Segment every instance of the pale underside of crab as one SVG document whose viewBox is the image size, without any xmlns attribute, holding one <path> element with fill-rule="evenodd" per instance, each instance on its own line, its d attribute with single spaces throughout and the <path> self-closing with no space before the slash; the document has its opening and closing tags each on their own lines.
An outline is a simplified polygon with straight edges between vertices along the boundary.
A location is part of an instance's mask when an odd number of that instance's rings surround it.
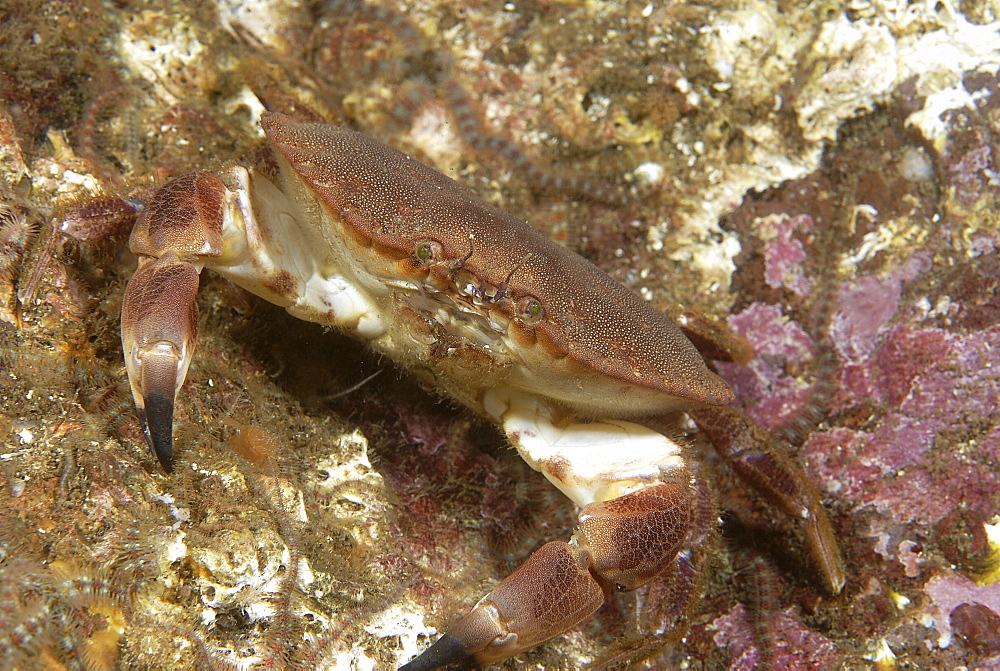
<svg viewBox="0 0 1000 671">
<path fill-rule="evenodd" d="M 511 657 L 565 631 L 596 611 L 611 591 L 630 591 L 666 574 L 674 587 L 660 626 L 677 628 L 698 594 L 691 550 L 712 534 L 716 521 L 706 490 L 697 482 L 698 468 L 682 444 L 638 420 L 660 428 L 693 417 L 737 473 L 783 511 L 803 521 L 810 556 L 828 590 L 838 593 L 846 581 L 839 551 L 816 494 L 797 466 L 771 449 L 768 436 L 727 406 L 733 395 L 678 326 L 592 264 L 542 236 L 525 223 L 479 200 L 470 190 L 405 155 L 354 131 L 265 113 L 261 122 L 273 152 L 257 165 L 235 166 L 220 175 L 203 172 L 183 176 L 160 189 L 142 213 L 129 242 L 141 263 L 128 285 L 122 310 L 122 339 L 130 382 L 148 442 L 165 469 L 173 469 L 172 412 L 195 349 L 198 321 L 195 301 L 201 269 L 208 268 L 302 319 L 349 331 L 433 387 L 500 425 L 517 451 L 580 508 L 578 529 L 568 542 L 548 542 L 474 607 L 470 614 L 406 668 L 422 669 L 454 664 L 477 665 Z"/>
</svg>

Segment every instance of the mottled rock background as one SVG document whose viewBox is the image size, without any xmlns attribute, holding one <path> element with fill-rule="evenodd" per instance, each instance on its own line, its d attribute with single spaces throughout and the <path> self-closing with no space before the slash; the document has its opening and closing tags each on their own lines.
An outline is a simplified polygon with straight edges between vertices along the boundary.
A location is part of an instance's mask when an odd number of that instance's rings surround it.
<svg viewBox="0 0 1000 671">
<path fill-rule="evenodd" d="M 542 541 L 569 535 L 573 512 L 545 482 L 519 461 L 495 430 L 433 396 L 347 338 L 301 323 L 208 273 L 202 281 L 202 339 L 177 414 L 178 467 L 163 475 L 144 444 L 124 375 L 116 322 L 132 259 L 119 232 L 82 199 L 101 194 L 145 200 L 159 183 L 193 169 L 213 169 L 252 151 L 262 107 L 349 124 L 419 157 L 580 252 L 666 312 L 696 311 L 729 323 L 757 354 L 750 365 L 720 364 L 744 408 L 802 463 L 822 493 L 847 561 L 848 585 L 836 599 L 825 595 L 805 572 L 797 532 L 719 466 L 711 470 L 723 521 L 711 573 L 685 639 L 656 647 L 647 667 L 738 668 L 1000 667 L 1000 297 L 1000 84 L 1000 6 L 990 1 L 720 2 L 393 2 L 0 0 L 0 658 L 5 668 L 205 668 L 264 665 L 386 668 L 412 657 Z M 622 595 L 586 623 L 506 666 L 575 669 L 634 645 L 636 599 Z M 106 238 L 82 243 L 61 233 L 62 221 L 82 205 L 89 216 L 73 236 Z"/>
</svg>

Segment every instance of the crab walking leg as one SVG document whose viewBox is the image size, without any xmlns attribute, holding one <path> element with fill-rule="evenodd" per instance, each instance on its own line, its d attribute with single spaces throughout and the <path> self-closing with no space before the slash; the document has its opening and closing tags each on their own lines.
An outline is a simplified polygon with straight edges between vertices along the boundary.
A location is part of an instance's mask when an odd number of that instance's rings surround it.
<svg viewBox="0 0 1000 671">
<path fill-rule="evenodd" d="M 716 450 L 746 482 L 770 502 L 788 515 L 804 521 L 808 554 L 818 569 L 828 591 L 836 595 L 843 589 L 846 579 L 843 561 L 828 517 L 822 507 L 818 494 L 800 467 L 787 457 L 772 448 L 773 439 L 739 412 L 723 407 L 693 409 L 691 416 L 713 444 Z"/>
<path fill-rule="evenodd" d="M 693 532 L 703 536 L 704 530 L 695 528 L 695 490 L 677 444 L 646 427 L 622 421 L 605 421 L 586 424 L 555 422 L 552 408 L 535 397 L 509 390 L 489 391 L 483 406 L 499 421 L 528 464 L 540 471 L 580 507 L 577 531 L 569 542 L 549 542 L 479 602 L 467 616 L 423 654 L 402 668 L 408 671 L 418 671 L 456 664 L 472 667 L 498 661 L 525 651 L 579 623 L 599 608 L 610 591 L 633 591 L 652 580 L 671 565 Z"/>
<path fill-rule="evenodd" d="M 142 213 L 130 237 L 130 249 L 139 256 L 139 266 L 126 287 L 121 316 L 121 333 L 127 371 L 137 410 L 148 444 L 166 471 L 171 472 L 173 461 L 172 423 L 174 404 L 194 354 L 198 328 L 197 293 L 202 259 L 222 254 L 222 219 L 226 190 L 219 178 L 209 173 L 195 173 L 180 178 L 160 189 Z"/>
<path fill-rule="evenodd" d="M 715 544 L 714 540 L 719 523 L 715 501 L 710 489 L 696 471 L 694 489 L 691 494 L 692 502 L 692 523 L 684 547 L 661 573 L 636 592 L 635 611 L 638 636 L 629 641 L 623 640 L 611 655 L 597 660 L 593 668 L 623 668 L 627 665 L 643 661 L 665 645 L 679 641 L 688 631 L 688 621 L 701 595 L 703 571 L 714 556 Z"/>
</svg>

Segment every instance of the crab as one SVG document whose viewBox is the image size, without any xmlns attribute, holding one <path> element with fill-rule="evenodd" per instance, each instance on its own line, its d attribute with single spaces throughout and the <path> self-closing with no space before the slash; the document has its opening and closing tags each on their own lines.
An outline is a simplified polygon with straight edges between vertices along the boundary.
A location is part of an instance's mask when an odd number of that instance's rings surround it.
<svg viewBox="0 0 1000 671">
<path fill-rule="evenodd" d="M 126 289 L 120 321 L 128 377 L 148 444 L 165 471 L 173 470 L 173 411 L 196 346 L 198 322 L 196 299 L 200 272 L 206 267 L 302 319 L 348 331 L 432 387 L 499 425 L 519 454 L 579 508 L 578 527 L 569 540 L 545 543 L 434 644 L 402 668 L 412 671 L 454 665 L 477 666 L 512 657 L 568 630 L 595 612 L 613 591 L 631 591 L 665 578 L 671 585 L 660 628 L 677 627 L 698 596 L 697 552 L 719 521 L 697 463 L 676 428 L 693 419 L 739 476 L 784 512 L 802 521 L 808 554 L 828 592 L 838 593 L 845 584 L 844 568 L 834 535 L 818 496 L 799 467 L 771 446 L 771 438 L 731 407 L 733 393 L 677 324 L 586 260 L 538 233 L 524 222 L 480 200 L 471 190 L 378 141 L 349 129 L 264 113 L 260 120 L 270 152 L 259 164 L 185 175 L 161 187 L 141 213 L 129 241 L 140 262 Z"/>
</svg>

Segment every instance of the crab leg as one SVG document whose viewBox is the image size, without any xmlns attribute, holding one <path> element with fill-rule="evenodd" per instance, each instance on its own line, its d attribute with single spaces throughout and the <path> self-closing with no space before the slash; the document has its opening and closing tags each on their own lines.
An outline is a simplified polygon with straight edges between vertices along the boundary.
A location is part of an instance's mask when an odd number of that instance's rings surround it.
<svg viewBox="0 0 1000 671">
<path fill-rule="evenodd" d="M 171 472 L 173 460 L 172 423 L 174 403 L 194 354 L 198 328 L 197 295 L 202 258 L 220 256 L 222 247 L 223 202 L 226 190 L 220 179 L 209 173 L 195 173 L 179 178 L 160 189 L 141 215 L 130 237 L 130 249 L 139 256 L 139 267 L 127 285 L 121 313 L 121 331 L 127 371 L 141 424 L 150 447 L 166 471 Z"/>
<path fill-rule="evenodd" d="M 595 612 L 611 591 L 632 591 L 650 581 L 672 563 L 690 531 L 690 500 L 684 484 L 672 483 L 645 488 L 609 501 L 589 504 L 580 511 L 578 531 L 569 542 L 550 542 L 544 545 L 478 603 L 467 616 L 419 657 L 400 668 L 406 671 L 420 671 L 457 663 L 470 668 L 502 660 L 527 650 L 571 628 Z"/>
<path fill-rule="evenodd" d="M 402 670 L 417 671 L 456 664 L 472 667 L 506 659 L 565 631 L 596 611 L 611 591 L 632 591 L 646 584 L 674 564 L 679 552 L 695 537 L 702 538 L 706 534 L 696 519 L 697 494 L 678 445 L 644 426 L 618 420 L 580 424 L 571 424 L 535 397 L 507 390 L 488 391 L 484 406 L 500 423 L 525 460 L 580 506 L 577 530 L 569 542 L 550 542 L 540 548 L 473 608 L 452 630 Z"/>
<path fill-rule="evenodd" d="M 840 593 L 846 581 L 844 565 L 829 519 L 821 505 L 819 496 L 801 468 L 784 455 L 770 447 L 773 441 L 766 433 L 737 411 L 722 407 L 711 407 L 690 411 L 691 416 L 713 444 L 716 450 L 732 467 L 741 478 L 780 510 L 804 523 L 808 554 L 819 571 L 826 589 L 833 594 Z"/>
<path fill-rule="evenodd" d="M 304 232 L 298 223 L 306 219 L 293 198 L 289 198 L 270 181 L 238 166 L 227 174 L 231 189 L 215 174 L 203 172 L 186 175 L 163 186 L 147 205 L 131 234 L 130 247 L 139 257 L 139 267 L 127 286 L 123 303 L 121 329 L 127 369 L 137 409 L 150 448 L 168 473 L 172 468 L 173 450 L 171 429 L 174 405 L 194 354 L 198 325 L 196 298 L 201 270 L 207 266 L 240 286 L 306 320 L 349 329 L 365 339 L 377 339 L 386 331 L 376 307 L 322 255 L 314 254 L 322 242 Z"/>
</svg>

